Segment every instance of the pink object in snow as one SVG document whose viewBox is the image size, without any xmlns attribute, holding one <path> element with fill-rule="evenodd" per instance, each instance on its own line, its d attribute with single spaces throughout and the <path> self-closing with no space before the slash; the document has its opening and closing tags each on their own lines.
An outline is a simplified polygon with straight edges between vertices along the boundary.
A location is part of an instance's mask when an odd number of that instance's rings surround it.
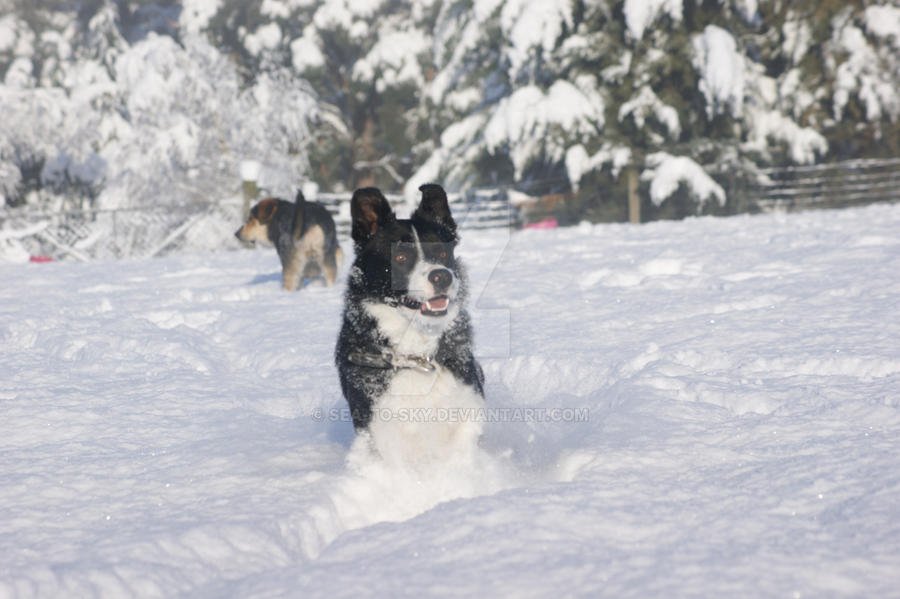
<svg viewBox="0 0 900 599">
<path fill-rule="evenodd" d="M 526 229 L 553 229 L 558 227 L 558 221 L 554 218 L 550 217 L 543 220 L 533 223 L 528 224 L 523 227 Z"/>
</svg>

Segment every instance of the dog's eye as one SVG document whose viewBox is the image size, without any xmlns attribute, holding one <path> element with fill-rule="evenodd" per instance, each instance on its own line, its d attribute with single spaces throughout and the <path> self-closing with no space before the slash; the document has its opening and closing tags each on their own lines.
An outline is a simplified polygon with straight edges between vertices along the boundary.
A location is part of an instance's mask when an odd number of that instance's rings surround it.
<svg viewBox="0 0 900 599">
<path fill-rule="evenodd" d="M 395 260 L 398 264 L 402 264 L 406 263 L 407 259 L 408 259 L 406 255 L 401 253 L 402 254 L 398 254 L 395 256 Z"/>
<path fill-rule="evenodd" d="M 440 252 L 439 257 L 440 260 L 446 260 L 448 256 L 448 252 L 445 250 Z"/>
</svg>

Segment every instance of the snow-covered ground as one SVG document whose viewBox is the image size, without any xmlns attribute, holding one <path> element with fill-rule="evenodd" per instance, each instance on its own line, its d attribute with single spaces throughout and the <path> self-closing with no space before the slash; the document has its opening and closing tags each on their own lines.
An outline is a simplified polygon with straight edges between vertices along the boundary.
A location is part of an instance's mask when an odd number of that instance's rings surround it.
<svg viewBox="0 0 900 599">
<path fill-rule="evenodd" d="M 331 357 L 341 309 L 341 287 L 282 292 L 275 251 L 247 251 L 140 261 L 0 265 L 0 597 L 357 597 L 362 596 L 583 597 L 898 597 L 900 576 L 900 204 L 851 210 L 518 232 L 468 232 L 459 250 L 470 269 L 478 350 L 487 375 L 487 420 L 478 464 L 433 463 L 418 477 L 386 467 L 355 451 Z"/>
</svg>

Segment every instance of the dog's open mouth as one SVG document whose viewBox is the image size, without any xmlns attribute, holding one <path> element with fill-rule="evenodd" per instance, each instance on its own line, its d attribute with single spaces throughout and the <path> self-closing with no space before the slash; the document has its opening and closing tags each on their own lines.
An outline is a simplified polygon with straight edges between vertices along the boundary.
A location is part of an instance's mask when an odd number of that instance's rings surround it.
<svg viewBox="0 0 900 599">
<path fill-rule="evenodd" d="M 442 316 L 446 313 L 450 304 L 450 300 L 448 296 L 444 295 L 438 295 L 427 300 L 421 301 L 408 296 L 404 296 L 401 301 L 402 305 L 410 309 L 415 310 L 426 316 Z"/>
</svg>

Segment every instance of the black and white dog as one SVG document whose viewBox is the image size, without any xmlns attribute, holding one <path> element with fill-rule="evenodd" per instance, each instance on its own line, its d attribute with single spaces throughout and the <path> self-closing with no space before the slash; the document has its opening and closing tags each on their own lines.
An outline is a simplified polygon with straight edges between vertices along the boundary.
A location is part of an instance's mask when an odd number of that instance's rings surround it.
<svg viewBox="0 0 900 599">
<path fill-rule="evenodd" d="M 410 219 L 398 219 L 381 191 L 372 187 L 355 190 L 351 203 L 352 233 L 356 256 L 348 280 L 342 326 L 336 346 L 335 357 L 343 393 L 349 405 L 356 432 L 368 431 L 379 454 L 411 452 L 430 454 L 435 446 L 476 443 L 482 427 L 472 416 L 483 406 L 483 373 L 473 354 L 473 338 L 466 307 L 466 276 L 453 251 L 459 239 L 444 190 L 434 183 L 421 186 L 422 199 Z M 413 459 L 417 456 L 395 455 L 399 459 Z M 406 440 L 395 445 L 399 436 Z"/>
</svg>

